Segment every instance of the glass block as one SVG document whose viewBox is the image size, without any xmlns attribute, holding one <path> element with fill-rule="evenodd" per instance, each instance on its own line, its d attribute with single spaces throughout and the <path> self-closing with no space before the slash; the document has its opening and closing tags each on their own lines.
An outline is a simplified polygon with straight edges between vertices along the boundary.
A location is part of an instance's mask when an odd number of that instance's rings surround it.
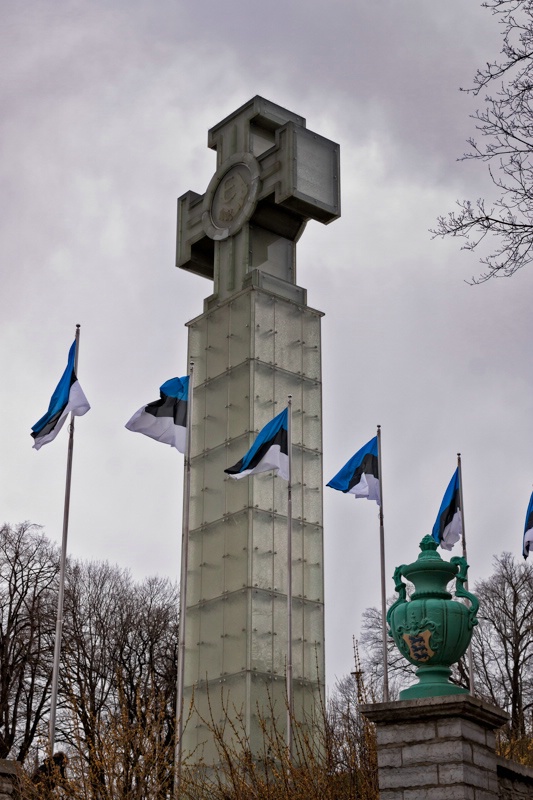
<svg viewBox="0 0 533 800">
<path fill-rule="evenodd" d="M 230 316 L 229 325 L 229 359 L 228 366 L 234 367 L 240 364 L 250 357 L 251 335 L 251 294 L 247 293 L 238 297 L 229 304 L 229 312 Z"/>
<path fill-rule="evenodd" d="M 229 363 L 229 331 L 228 327 L 229 315 L 226 307 L 222 307 L 211 312 L 207 317 L 207 347 L 206 354 L 207 362 L 206 367 L 207 379 L 213 378 L 225 371 Z"/>
</svg>

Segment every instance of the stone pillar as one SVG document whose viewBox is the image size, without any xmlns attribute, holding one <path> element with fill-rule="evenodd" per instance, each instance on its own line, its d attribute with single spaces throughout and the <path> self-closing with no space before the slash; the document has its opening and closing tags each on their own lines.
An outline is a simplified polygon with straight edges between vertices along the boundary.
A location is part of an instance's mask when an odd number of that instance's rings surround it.
<svg viewBox="0 0 533 800">
<path fill-rule="evenodd" d="M 16 800 L 19 796 L 19 787 L 20 763 L 12 760 L 0 759 L 0 800 Z"/>
<path fill-rule="evenodd" d="M 362 707 L 362 713 L 377 726 L 378 761 L 380 800 L 499 800 L 497 765 L 498 761 L 495 752 L 495 731 L 507 721 L 508 713 L 471 695 L 450 695 L 446 696 L 368 705 Z"/>
</svg>

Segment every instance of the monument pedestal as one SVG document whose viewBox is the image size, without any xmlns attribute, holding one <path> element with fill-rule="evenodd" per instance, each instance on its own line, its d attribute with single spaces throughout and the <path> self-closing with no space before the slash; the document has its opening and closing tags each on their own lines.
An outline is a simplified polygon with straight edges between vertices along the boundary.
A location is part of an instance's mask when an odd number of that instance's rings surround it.
<svg viewBox="0 0 533 800">
<path fill-rule="evenodd" d="M 506 712 L 478 698 L 467 695 L 454 695 L 367 705 L 360 708 L 365 717 L 376 724 L 377 734 L 380 800 L 498 800 L 499 796 L 498 759 L 495 753 L 495 731 L 509 719 Z"/>
</svg>

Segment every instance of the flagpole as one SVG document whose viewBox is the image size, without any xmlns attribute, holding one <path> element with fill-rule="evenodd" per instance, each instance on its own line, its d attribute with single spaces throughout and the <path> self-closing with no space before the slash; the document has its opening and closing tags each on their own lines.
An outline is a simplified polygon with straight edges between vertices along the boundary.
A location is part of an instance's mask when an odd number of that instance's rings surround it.
<svg viewBox="0 0 533 800">
<path fill-rule="evenodd" d="M 379 483 L 380 491 L 379 520 L 380 528 L 380 553 L 381 575 L 381 595 L 382 617 L 382 630 L 383 664 L 384 672 L 383 679 L 383 696 L 384 702 L 389 702 L 388 662 L 386 604 L 385 558 L 384 518 L 383 509 L 382 457 L 381 450 L 381 426 L 377 425 Z"/>
<path fill-rule="evenodd" d="M 70 416 L 64 503 L 62 542 L 60 561 L 59 587 L 54 652 L 51 693 L 49 727 L 49 755 L 53 756 L 55 737 L 57 704 L 59 671 L 63 622 L 64 591 L 70 502 L 74 439 L 74 415 L 72 412 Z M 75 340 L 76 346 L 75 351 L 74 372 L 77 377 L 80 333 L 80 325 L 76 324 Z"/>
<path fill-rule="evenodd" d="M 459 482 L 459 493 L 462 522 L 462 551 L 463 557 L 467 562 L 467 553 L 465 529 L 465 520 L 463 494 L 462 468 L 461 459 L 461 454 L 457 453 L 457 462 Z M 474 678 L 473 661 L 472 644 L 470 640 L 468 648 L 469 682 L 469 690 L 471 695 L 474 695 L 475 687 Z M 465 588 L 468 592 L 468 579 L 465 583 Z"/>
<path fill-rule="evenodd" d="M 194 364 L 191 360 L 189 367 L 189 381 L 187 399 L 187 413 L 186 442 L 184 466 L 185 475 L 182 520 L 181 576 L 180 581 L 179 608 L 179 630 L 176 721 L 175 766 L 174 773 L 174 796 L 179 799 L 181 780 L 182 754 L 184 670 L 185 660 L 185 629 L 189 547 L 191 464 L 191 436 L 192 424 Z"/>
<path fill-rule="evenodd" d="M 288 758 L 291 762 L 292 754 L 292 738 L 293 704 L 292 661 L 292 395 L 288 395 L 288 422 L 287 427 L 288 449 L 288 478 L 287 489 L 288 495 L 287 518 L 287 611 L 288 627 L 286 681 L 287 703 L 287 718 L 286 739 Z"/>
</svg>

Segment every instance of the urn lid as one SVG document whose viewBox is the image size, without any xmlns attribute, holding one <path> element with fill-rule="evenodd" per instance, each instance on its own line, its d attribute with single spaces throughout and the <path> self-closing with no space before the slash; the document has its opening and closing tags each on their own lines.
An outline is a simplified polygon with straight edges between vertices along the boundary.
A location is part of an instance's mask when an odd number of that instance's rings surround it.
<svg viewBox="0 0 533 800">
<path fill-rule="evenodd" d="M 448 582 L 455 578 L 459 570 L 458 564 L 445 561 L 437 551 L 438 543 L 431 535 L 426 535 L 420 543 L 420 553 L 416 561 L 402 567 L 402 575 L 415 584 L 417 590 L 413 596 L 435 592 L 439 594 L 443 592 L 450 597 L 445 588 Z"/>
</svg>

